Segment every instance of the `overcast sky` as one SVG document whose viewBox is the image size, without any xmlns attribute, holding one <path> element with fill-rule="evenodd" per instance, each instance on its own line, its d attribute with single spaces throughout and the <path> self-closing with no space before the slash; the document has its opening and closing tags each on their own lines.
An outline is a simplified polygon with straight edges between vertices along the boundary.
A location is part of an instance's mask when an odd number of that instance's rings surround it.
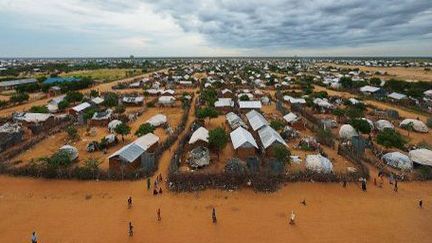
<svg viewBox="0 0 432 243">
<path fill-rule="evenodd" d="M 258 0 L 113 0 L 0 0 L 0 57 L 16 57 L 119 56 L 294 56 L 353 56 L 432 56 L 432 0 Z"/>
</svg>

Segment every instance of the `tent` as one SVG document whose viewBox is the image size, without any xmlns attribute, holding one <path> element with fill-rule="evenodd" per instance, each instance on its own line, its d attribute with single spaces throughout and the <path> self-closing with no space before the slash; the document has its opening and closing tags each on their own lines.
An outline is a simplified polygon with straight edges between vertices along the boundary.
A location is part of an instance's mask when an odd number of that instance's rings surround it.
<svg viewBox="0 0 432 243">
<path fill-rule="evenodd" d="M 394 127 L 389 121 L 385 120 L 379 120 L 375 122 L 375 126 L 377 130 L 382 131 L 386 128 L 394 129 Z"/>
<path fill-rule="evenodd" d="M 146 123 L 148 123 L 155 127 L 157 127 L 161 125 L 166 123 L 167 121 L 167 117 L 165 115 L 161 114 L 158 114 L 154 116 L 147 120 Z"/>
<path fill-rule="evenodd" d="M 202 127 L 199 127 L 191 136 L 190 141 L 189 139 L 189 144 L 193 144 L 197 142 L 198 141 L 203 141 L 208 144 L 209 132 L 206 128 Z"/>
<path fill-rule="evenodd" d="M 422 121 L 414 119 L 406 119 L 402 121 L 399 126 L 403 128 L 405 126 L 411 123 L 413 124 L 413 130 L 417 132 L 427 133 L 429 129 L 428 128 Z"/>
<path fill-rule="evenodd" d="M 238 127 L 237 129 L 230 133 L 231 140 L 233 144 L 234 149 L 238 149 L 240 147 L 253 147 L 258 148 L 258 145 L 257 145 L 255 140 L 252 135 L 252 134 L 242 127 Z"/>
<path fill-rule="evenodd" d="M 411 150 L 409 153 L 409 157 L 413 162 L 421 165 L 432 166 L 432 150 L 422 148 L 422 149 Z"/>
<path fill-rule="evenodd" d="M 119 120 L 112 120 L 110 123 L 109 121 L 108 128 L 111 132 L 114 131 L 115 128 L 123 122 Z"/>
<path fill-rule="evenodd" d="M 315 155 L 307 155 L 305 163 L 306 168 L 313 171 L 321 173 L 328 173 L 332 172 L 333 166 L 329 159 L 326 158 L 319 154 Z"/>
<path fill-rule="evenodd" d="M 300 119 L 297 115 L 292 112 L 291 112 L 287 114 L 283 117 L 287 122 L 288 123 L 293 123 Z"/>
<path fill-rule="evenodd" d="M 339 134 L 340 138 L 345 139 L 350 139 L 355 136 L 358 136 L 358 134 L 354 128 L 350 125 L 349 124 L 345 124 L 340 127 Z"/>
<path fill-rule="evenodd" d="M 68 157 L 72 160 L 74 160 L 78 158 L 78 149 L 70 145 L 65 145 L 63 146 L 59 149 L 59 153 L 60 151 L 64 151 L 70 156 Z"/>
<path fill-rule="evenodd" d="M 259 130 L 258 133 L 261 141 L 265 149 L 267 149 L 267 148 L 275 143 L 283 144 L 283 145 L 287 146 L 286 142 L 283 139 L 279 133 L 271 127 L 269 126 L 265 126 Z"/>
<path fill-rule="evenodd" d="M 382 158 L 386 163 L 387 164 L 393 167 L 405 170 L 411 170 L 413 166 L 413 163 L 411 159 L 406 155 L 399 152 L 389 152 L 391 153 L 386 153 Z"/>
</svg>

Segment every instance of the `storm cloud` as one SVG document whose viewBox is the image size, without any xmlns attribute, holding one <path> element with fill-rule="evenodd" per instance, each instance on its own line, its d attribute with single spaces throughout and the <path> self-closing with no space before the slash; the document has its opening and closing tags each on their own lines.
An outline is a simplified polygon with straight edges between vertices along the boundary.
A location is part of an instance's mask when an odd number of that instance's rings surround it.
<svg viewBox="0 0 432 243">
<path fill-rule="evenodd" d="M 208 41 L 224 46 L 253 48 L 274 47 L 300 48 L 310 47 L 315 48 L 319 47 L 354 46 L 373 43 L 411 39 L 431 38 L 432 28 L 432 0 L 382 0 L 378 1 L 348 0 L 343 1 L 331 0 L 314 0 L 310 1 L 276 0 L 259 1 L 253 0 L 226 1 L 205 1 L 197 0 L 181 1 L 161 0 L 154 4 L 157 10 L 170 14 L 184 30 L 190 32 L 198 32 L 204 35 Z"/>
</svg>

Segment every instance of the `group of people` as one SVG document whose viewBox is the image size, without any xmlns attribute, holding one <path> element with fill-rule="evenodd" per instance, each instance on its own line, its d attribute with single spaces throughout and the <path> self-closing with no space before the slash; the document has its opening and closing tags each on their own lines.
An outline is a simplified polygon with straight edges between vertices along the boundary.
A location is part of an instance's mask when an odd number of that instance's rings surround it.
<svg viewBox="0 0 432 243">
<path fill-rule="evenodd" d="M 160 185 L 163 181 L 162 175 L 160 173 L 156 178 L 154 182 L 153 196 L 154 195 L 162 194 L 163 190 L 162 192 L 162 187 Z"/>
</svg>

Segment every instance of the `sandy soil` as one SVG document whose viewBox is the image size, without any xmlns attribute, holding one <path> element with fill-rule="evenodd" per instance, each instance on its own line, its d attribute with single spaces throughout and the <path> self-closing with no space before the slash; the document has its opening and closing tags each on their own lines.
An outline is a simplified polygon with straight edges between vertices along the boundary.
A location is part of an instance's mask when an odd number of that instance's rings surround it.
<svg viewBox="0 0 432 243">
<path fill-rule="evenodd" d="M 289 184 L 274 194 L 257 194 L 248 189 L 232 192 L 210 190 L 205 192 L 184 194 L 165 193 L 156 197 L 146 190 L 145 181 L 129 182 L 90 182 L 37 180 L 21 178 L 0 177 L 0 241 L 5 242 L 29 242 L 31 232 L 36 230 L 40 242 L 227 242 L 430 242 L 432 215 L 432 183 L 399 183 L 399 192 L 395 193 L 387 183 L 382 190 L 369 184 L 368 193 L 362 193 L 356 184 L 350 184 L 344 189 L 338 184 L 323 184 L 301 183 Z M 212 225 L 210 215 L 212 206 L 217 209 L 218 224 Z M 131 239 L 127 235 L 127 225 L 130 220 L 134 225 L 135 234 Z M 289 225 L 288 220 L 291 210 L 296 211 L 296 226 Z M 134 201 L 133 209 L 128 210 L 126 204 L 127 196 L 132 196 Z M 417 201 L 420 197 L 426 206 L 422 209 L 417 207 Z M 160 207 L 162 222 L 156 221 L 156 211 Z M 307 206 L 299 204 L 304 198 L 307 202 Z"/>
<path fill-rule="evenodd" d="M 378 77 L 379 77 L 385 80 L 394 79 L 399 79 L 409 81 L 432 81 L 432 71 L 425 71 L 424 68 L 418 67 L 407 67 L 409 68 L 401 67 L 371 67 L 359 66 L 341 65 L 337 65 L 330 63 L 326 63 L 325 65 L 329 65 L 334 67 L 338 67 L 354 69 L 358 68 L 363 71 L 368 71 L 373 74 L 378 71 L 382 71 L 387 72 L 387 75 L 372 75 Z"/>
</svg>

